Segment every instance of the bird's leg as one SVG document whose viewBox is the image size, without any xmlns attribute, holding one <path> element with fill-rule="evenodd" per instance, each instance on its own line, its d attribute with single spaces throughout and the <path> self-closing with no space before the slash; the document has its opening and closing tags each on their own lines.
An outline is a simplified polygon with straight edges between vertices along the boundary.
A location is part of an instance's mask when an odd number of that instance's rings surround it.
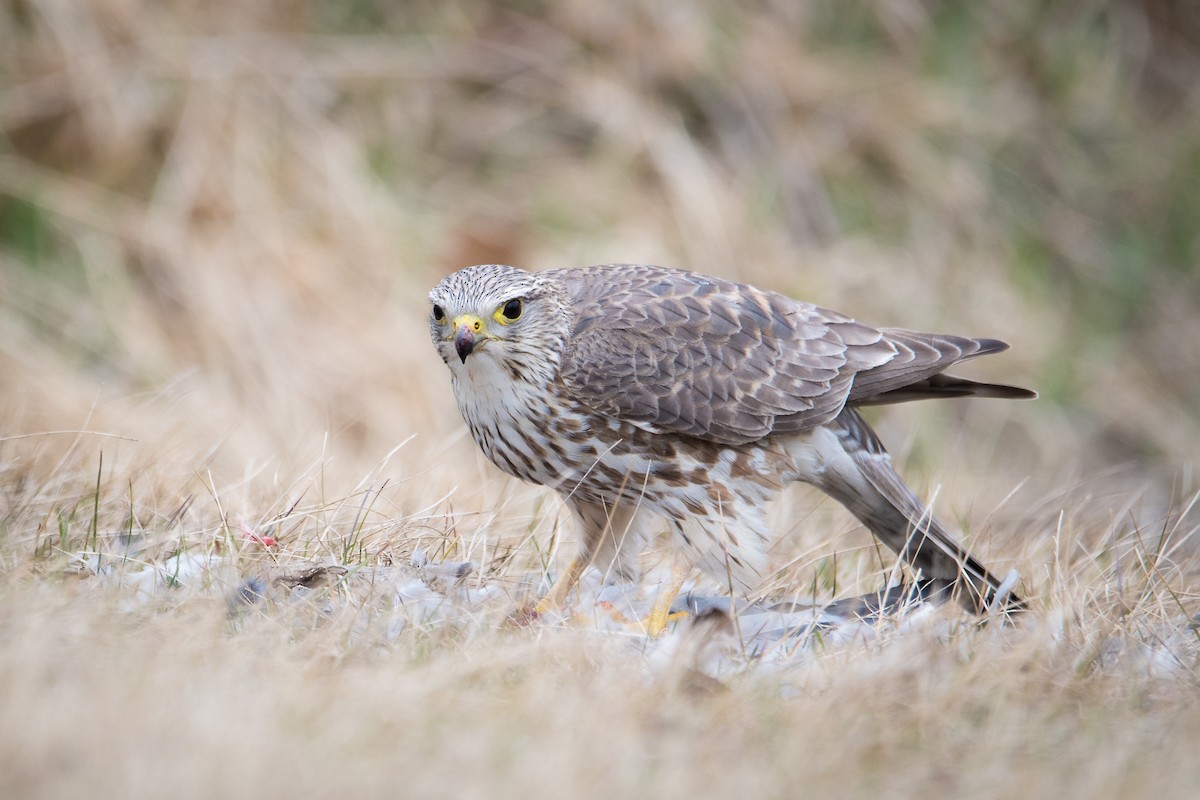
<svg viewBox="0 0 1200 800">
<path fill-rule="evenodd" d="M 567 568 L 555 581 L 545 596 L 534 606 L 533 611 L 536 616 L 560 607 L 565 603 L 567 597 L 576 586 L 583 572 L 588 565 L 589 559 L 582 556 L 577 556 L 570 563 Z"/>
<path fill-rule="evenodd" d="M 649 615 L 642 622 L 647 634 L 651 638 L 656 638 L 664 633 L 669 623 L 686 616 L 688 612 L 679 612 L 672 614 L 670 610 L 683 585 L 688 572 L 676 562 L 672 564 L 671 577 L 669 583 L 658 593 Z"/>
<path fill-rule="evenodd" d="M 510 619 L 518 625 L 526 625 L 546 613 L 562 606 L 570 593 L 577 585 L 582 574 L 591 560 L 582 554 L 574 558 L 563 573 L 559 575 L 545 595 L 535 603 L 524 602 L 517 610 Z"/>
<path fill-rule="evenodd" d="M 631 628 L 644 631 L 649 638 L 657 638 L 665 632 L 670 622 L 676 621 L 688 615 L 686 611 L 672 614 L 670 610 L 689 572 L 677 563 L 672 563 L 671 577 L 666 585 L 660 590 L 648 615 L 640 620 L 632 621 L 614 609 L 612 614 L 616 620 Z"/>
</svg>

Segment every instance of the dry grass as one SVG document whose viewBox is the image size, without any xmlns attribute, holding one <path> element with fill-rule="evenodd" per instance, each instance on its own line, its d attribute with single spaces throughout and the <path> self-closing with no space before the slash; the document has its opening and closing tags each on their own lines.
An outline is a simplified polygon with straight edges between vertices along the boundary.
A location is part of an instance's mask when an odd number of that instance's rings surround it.
<svg viewBox="0 0 1200 800">
<path fill-rule="evenodd" d="M 1200 603 L 1194 454 L 1200 450 L 1200 300 L 1195 290 L 1200 210 L 1200 104 L 1195 23 L 1171 2 L 980 7 L 908 1 L 849 11 L 842 3 L 791 4 L 546 4 L 311 2 L 208 4 L 18 0 L 0 9 L 0 795 L 9 796 L 149 795 L 656 796 L 1191 796 L 1200 781 L 1200 644 L 1190 622 Z M 498 477 L 467 439 L 425 330 L 425 290 L 451 268 L 496 259 L 536 267 L 644 259 L 747 279 L 882 323 L 1001 336 L 1015 348 L 973 373 L 1039 387 L 1034 404 L 945 404 L 887 411 L 879 425 L 905 469 L 997 569 L 1019 568 L 1034 608 L 1018 626 L 977 628 L 938 614 L 750 662 L 684 625 L 664 645 L 595 625 L 505 629 L 500 622 L 569 535 L 556 500 Z M 837 597 L 877 586 L 887 566 L 846 514 L 801 492 L 779 509 L 774 597 Z M 348 570 L 315 587 L 279 581 L 315 563 Z M 424 585 L 457 601 L 431 611 L 396 599 Z M 436 563 L 470 560 L 479 568 L 457 586 L 437 573 Z M 249 578 L 267 597 L 254 605 L 230 601 Z M 434 568 L 409 566 L 419 550 Z"/>
</svg>

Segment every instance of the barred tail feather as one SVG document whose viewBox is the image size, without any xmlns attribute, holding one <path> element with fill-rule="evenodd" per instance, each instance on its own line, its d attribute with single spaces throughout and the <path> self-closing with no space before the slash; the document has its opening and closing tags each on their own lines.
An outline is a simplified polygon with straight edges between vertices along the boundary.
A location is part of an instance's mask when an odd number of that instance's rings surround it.
<svg viewBox="0 0 1200 800">
<path fill-rule="evenodd" d="M 988 570 L 940 523 L 893 469 L 890 458 L 870 426 L 853 409 L 846 409 L 835 421 L 838 439 L 854 469 L 829 471 L 820 486 L 849 510 L 879 539 L 926 579 L 948 581 L 964 605 L 973 610 L 984 611 L 996 605 L 1012 609 L 1022 604 L 1020 598 L 1008 592 L 1008 585 Z"/>
</svg>

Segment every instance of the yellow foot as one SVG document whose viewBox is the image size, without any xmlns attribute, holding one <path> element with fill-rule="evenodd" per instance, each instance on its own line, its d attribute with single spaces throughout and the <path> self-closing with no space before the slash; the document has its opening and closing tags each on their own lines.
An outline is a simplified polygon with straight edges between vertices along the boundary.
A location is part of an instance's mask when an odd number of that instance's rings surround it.
<svg viewBox="0 0 1200 800">
<path fill-rule="evenodd" d="M 683 611 L 671 613 L 659 614 L 653 610 L 646 617 L 636 620 L 631 619 L 610 603 L 602 602 L 597 605 L 608 612 L 612 619 L 632 631 L 642 632 L 650 638 L 657 638 L 665 632 L 671 623 L 689 616 L 689 612 Z"/>
<path fill-rule="evenodd" d="M 684 611 L 671 613 L 670 609 L 679 593 L 687 573 L 676 564 L 672 568 L 672 577 L 664 590 L 659 593 L 649 614 L 641 620 L 631 621 L 611 605 L 606 604 L 614 619 L 632 629 L 644 631 L 649 638 L 657 638 L 665 632 L 671 623 L 689 616 L 688 612 Z"/>
<path fill-rule="evenodd" d="M 665 590 L 660 592 L 648 617 L 644 621 L 648 637 L 656 638 L 662 635 L 666 630 L 670 622 L 689 616 L 686 612 L 671 613 L 670 610 L 681 589 L 687 574 L 678 564 L 673 564 L 671 579 Z"/>
<path fill-rule="evenodd" d="M 685 611 L 681 611 L 672 613 L 658 614 L 654 611 L 639 623 L 644 627 L 646 634 L 649 638 L 657 638 L 665 633 L 670 624 L 690 616 L 689 612 Z"/>
<path fill-rule="evenodd" d="M 558 577 L 545 596 L 535 603 L 531 605 L 527 603 L 518 608 L 509 619 L 512 624 L 523 626 L 530 624 L 548 612 L 559 609 L 564 603 L 567 597 L 577 584 L 588 563 L 584 558 L 575 558 L 563 573 Z"/>
</svg>

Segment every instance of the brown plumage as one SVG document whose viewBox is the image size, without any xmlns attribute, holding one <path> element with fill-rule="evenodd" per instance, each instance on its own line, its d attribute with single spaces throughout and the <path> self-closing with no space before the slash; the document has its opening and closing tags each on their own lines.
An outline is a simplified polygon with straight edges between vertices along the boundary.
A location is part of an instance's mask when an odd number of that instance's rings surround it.
<svg viewBox="0 0 1200 800">
<path fill-rule="evenodd" d="M 433 292 L 432 338 L 449 367 L 459 408 L 484 452 L 509 474 L 556 488 L 576 512 L 583 529 L 583 556 L 624 573 L 636 574 L 636 555 L 657 521 L 665 520 L 691 561 L 735 589 L 751 590 L 761 578 L 770 539 L 763 508 L 790 480 L 808 482 L 834 497 L 926 579 L 951 582 L 971 608 L 989 605 L 1002 584 L 953 538 L 896 474 L 882 445 L 855 407 L 937 397 L 1034 397 L 1029 390 L 956 378 L 943 372 L 962 360 L 1007 349 L 997 340 L 873 328 L 834 312 L 736 282 L 648 265 L 609 265 L 532 274 L 511 267 L 490 265 L 466 268 L 446 278 Z"/>
</svg>

